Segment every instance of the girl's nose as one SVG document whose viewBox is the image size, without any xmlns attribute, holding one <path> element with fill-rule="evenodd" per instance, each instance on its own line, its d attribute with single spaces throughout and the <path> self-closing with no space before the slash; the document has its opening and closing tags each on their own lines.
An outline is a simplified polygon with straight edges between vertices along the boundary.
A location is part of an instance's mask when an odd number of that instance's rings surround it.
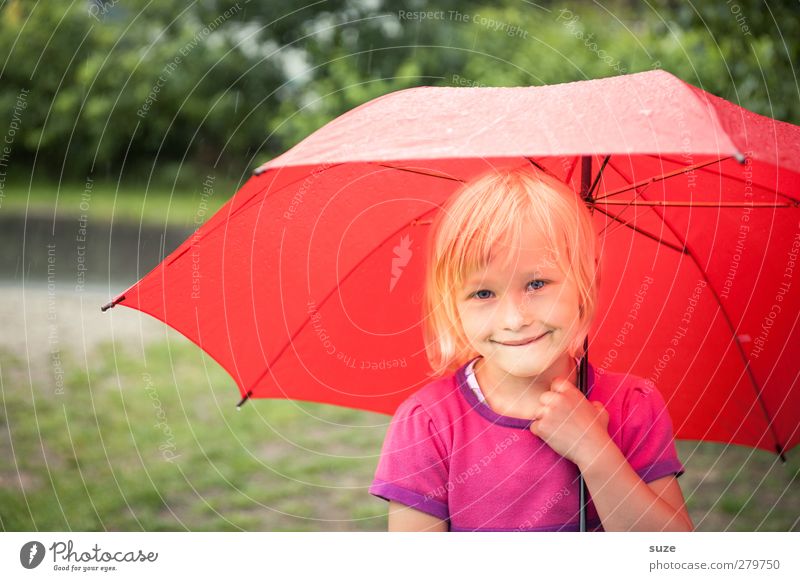
<svg viewBox="0 0 800 581">
<path fill-rule="evenodd" d="M 509 331 L 515 332 L 524 327 L 528 326 L 529 310 L 529 305 L 526 298 L 507 297 L 503 302 L 501 317 L 501 321 L 504 328 Z"/>
</svg>

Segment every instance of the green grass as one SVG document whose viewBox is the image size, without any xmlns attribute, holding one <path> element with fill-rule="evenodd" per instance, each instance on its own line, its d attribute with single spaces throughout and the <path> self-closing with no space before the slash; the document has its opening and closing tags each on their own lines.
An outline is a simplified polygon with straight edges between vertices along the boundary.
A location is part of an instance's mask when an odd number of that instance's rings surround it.
<svg viewBox="0 0 800 581">
<path fill-rule="evenodd" d="M 75 362 L 65 362 L 73 371 L 65 380 L 64 395 L 55 395 L 48 386 L 26 382 L 27 366 L 7 353 L 0 354 L 3 406 L 0 416 L 0 452 L 6 460 L 0 471 L 0 526 L 5 530 L 213 531 L 218 530 L 386 530 L 386 503 L 367 494 L 386 427 L 365 428 L 358 425 L 386 423 L 387 416 L 318 404 L 273 400 L 254 400 L 237 412 L 238 391 L 230 378 L 193 345 L 173 342 L 153 345 L 137 358 L 131 350 L 107 345 L 96 353 L 88 373 Z M 343 426 L 338 427 L 314 419 L 312 415 Z M 329 441 L 337 442 L 332 456 Z"/>
<path fill-rule="evenodd" d="M 93 221 L 123 221 L 159 225 L 191 227 L 196 218 L 201 221 L 206 220 L 236 192 L 236 184 L 214 179 L 210 194 L 203 192 L 204 175 L 199 175 L 193 184 L 182 183 L 175 189 L 168 185 L 150 185 L 94 181 L 88 191 L 84 183 L 37 183 L 31 184 L 15 182 L 6 184 L 4 191 L 5 196 L 0 201 L 0 212 L 7 214 L 73 218 L 85 214 Z"/>
<path fill-rule="evenodd" d="M 800 480 L 797 476 L 800 465 L 800 447 L 788 452 L 786 464 L 781 463 L 775 454 L 746 447 L 707 442 L 677 441 L 676 445 L 678 454 L 686 468 L 686 473 L 678 478 L 697 531 L 800 531 Z"/>
</svg>

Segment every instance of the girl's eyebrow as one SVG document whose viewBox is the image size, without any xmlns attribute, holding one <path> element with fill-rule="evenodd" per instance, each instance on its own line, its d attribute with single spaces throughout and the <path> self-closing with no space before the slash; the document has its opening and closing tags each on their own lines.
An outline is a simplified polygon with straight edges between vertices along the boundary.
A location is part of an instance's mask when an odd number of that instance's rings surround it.
<svg viewBox="0 0 800 581">
<path fill-rule="evenodd" d="M 472 275 L 466 279 L 465 283 L 468 285 L 487 284 L 494 282 L 493 278 L 490 276 L 486 276 Z M 541 267 L 541 268 L 525 272 L 522 276 L 525 278 L 538 277 L 545 276 L 548 272 L 548 267 Z"/>
</svg>

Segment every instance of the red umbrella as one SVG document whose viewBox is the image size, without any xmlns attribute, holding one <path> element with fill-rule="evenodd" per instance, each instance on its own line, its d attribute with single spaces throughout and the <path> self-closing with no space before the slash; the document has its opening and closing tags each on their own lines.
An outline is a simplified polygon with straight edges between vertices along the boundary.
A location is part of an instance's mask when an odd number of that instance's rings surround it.
<svg viewBox="0 0 800 581">
<path fill-rule="evenodd" d="M 420 321 L 427 225 L 441 204 L 463 182 L 494 166 L 536 163 L 584 193 L 603 245 L 600 307 L 589 336 L 592 360 L 598 373 L 615 370 L 650 378 L 666 399 L 677 438 L 734 443 L 784 454 L 799 442 L 800 409 L 797 321 L 800 304 L 797 258 L 799 246 L 800 129 L 750 112 L 658 70 L 611 78 L 540 87 L 488 88 L 421 87 L 392 93 L 369 102 L 337 118 L 282 155 L 259 168 L 253 177 L 205 224 L 151 272 L 103 308 L 121 304 L 157 317 L 195 342 L 232 375 L 242 398 L 286 398 L 327 403 L 391 414 L 408 395 L 430 381 Z"/>
</svg>

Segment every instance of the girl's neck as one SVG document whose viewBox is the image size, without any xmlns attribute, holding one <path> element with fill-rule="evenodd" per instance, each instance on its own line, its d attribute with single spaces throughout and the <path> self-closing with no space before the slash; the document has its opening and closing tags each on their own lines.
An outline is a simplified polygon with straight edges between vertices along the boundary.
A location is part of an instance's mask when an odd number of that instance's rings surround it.
<svg viewBox="0 0 800 581">
<path fill-rule="evenodd" d="M 482 357 L 475 363 L 473 370 L 482 392 L 491 405 L 494 401 L 505 408 L 513 407 L 515 402 L 519 403 L 522 408 L 536 407 L 540 395 L 549 390 L 553 380 L 557 377 L 565 378 L 573 384 L 577 386 L 578 376 L 578 371 L 575 360 L 566 354 L 553 365 L 540 375 L 528 377 L 518 377 L 510 374 L 498 368 Z"/>
</svg>

